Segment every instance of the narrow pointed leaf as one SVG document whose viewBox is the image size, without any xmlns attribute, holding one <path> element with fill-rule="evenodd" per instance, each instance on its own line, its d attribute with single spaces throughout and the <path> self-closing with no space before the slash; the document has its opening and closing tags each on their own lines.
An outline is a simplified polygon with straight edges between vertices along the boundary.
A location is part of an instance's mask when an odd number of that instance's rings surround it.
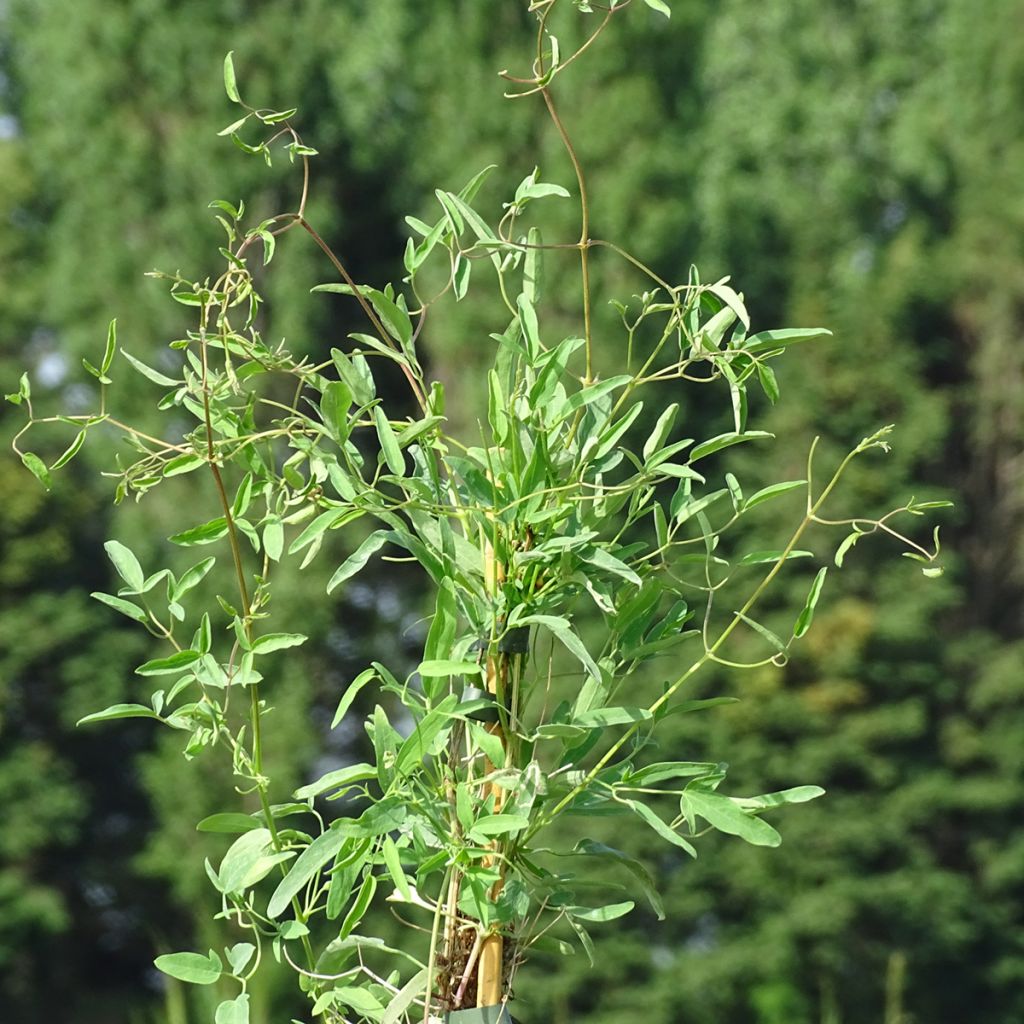
<svg viewBox="0 0 1024 1024">
<path fill-rule="evenodd" d="M 327 586 L 327 592 L 331 593 L 337 586 L 357 573 L 366 565 L 372 555 L 388 542 L 388 531 L 378 530 L 373 533 L 347 558 L 333 575 Z"/>
<path fill-rule="evenodd" d="M 794 638 L 800 638 L 807 632 L 812 622 L 815 608 L 819 599 L 827 573 L 829 567 L 821 567 L 813 582 L 805 606 L 796 623 L 793 632 Z"/>
</svg>

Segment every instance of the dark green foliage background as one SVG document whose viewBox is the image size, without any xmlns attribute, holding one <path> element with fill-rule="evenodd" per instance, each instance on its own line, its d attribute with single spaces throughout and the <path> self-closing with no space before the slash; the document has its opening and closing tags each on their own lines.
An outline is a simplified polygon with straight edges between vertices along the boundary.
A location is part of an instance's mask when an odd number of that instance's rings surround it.
<svg viewBox="0 0 1024 1024">
<path fill-rule="evenodd" d="M 909 494 L 957 500 L 946 526 L 948 576 L 928 582 L 879 543 L 862 542 L 830 585 L 809 639 L 786 671 L 701 680 L 702 693 L 735 693 L 743 703 L 681 721 L 673 755 L 730 761 L 737 788 L 823 784 L 829 797 L 786 814 L 780 851 L 709 836 L 696 863 L 623 835 L 665 881 L 670 919 L 659 925 L 639 910 L 600 935 L 598 971 L 578 959 L 527 967 L 516 984 L 524 1020 L 557 1024 L 893 1024 L 1024 1020 L 1024 757 L 1024 467 L 1024 128 L 1024 49 L 1021 0 L 792 0 L 784 4 L 676 0 L 670 25 L 637 5 L 554 91 L 591 184 L 594 236 L 622 241 L 674 280 L 694 261 L 707 281 L 731 272 L 760 326 L 827 323 L 837 337 L 792 354 L 779 370 L 784 403 L 759 424 L 780 434 L 774 478 L 798 477 L 811 436 L 832 456 L 887 421 L 899 423 L 893 456 L 861 462 L 845 486 L 878 512 Z M 262 2 L 12 0 L 3 7 L 0 180 L 0 374 L 8 391 L 24 366 L 65 405 L 88 404 L 78 358 L 97 359 L 111 315 L 127 350 L 153 364 L 184 323 L 160 286 L 141 277 L 153 267 L 203 276 L 215 268 L 216 229 L 205 203 L 242 196 L 263 216 L 294 206 L 294 180 L 247 158 L 214 133 L 233 118 L 220 84 L 222 54 L 231 48 L 249 101 L 300 108 L 303 136 L 317 148 L 310 217 L 363 280 L 397 279 L 405 213 L 428 210 L 434 187 L 454 188 L 490 161 L 504 186 L 541 164 L 544 180 L 572 183 L 569 165 L 538 103 L 502 101 L 498 69 L 521 67 L 530 39 L 525 4 L 410 0 Z M 0 1017 L 6 1022 L 205 1022 L 213 1011 L 161 986 L 148 964 L 158 951 L 215 943 L 200 860 L 224 846 L 192 830 L 198 816 L 227 807 L 231 784 L 204 761 L 191 766 L 144 722 L 74 730 L 77 717 L 132 695 L 132 666 L 147 654 L 144 639 L 86 596 L 112 587 L 100 543 L 115 534 L 155 560 L 182 521 L 172 499 L 206 510 L 214 499 L 189 478 L 134 507 L 113 508 L 89 446 L 48 498 L 9 455 L 0 456 Z M 386 579 L 326 600 L 324 568 L 278 585 L 277 611 L 313 635 L 305 656 L 281 660 L 267 757 L 286 788 L 351 755 L 358 735 L 326 735 L 337 694 L 368 657 L 413 648 L 422 636 L 415 580 Z M 297 350 L 324 351 L 355 327 L 332 301 L 307 290 L 330 275 L 305 238 L 285 237 L 266 287 L 271 313 L 265 336 L 287 335 Z M 489 312 L 473 302 L 428 327 L 428 342 L 453 415 L 471 425 L 481 403 L 473 371 L 490 359 Z M 547 289 L 571 313 L 579 287 L 572 261 L 549 260 Z M 605 258 L 594 256 L 598 304 L 640 285 Z M 272 980 L 253 999 L 257 1023 L 299 1012 Z M 135 376 L 118 400 L 143 417 L 155 398 Z M 598 365 L 612 361 L 610 320 L 598 319 Z M 757 487 L 757 461 L 731 462 L 745 487 Z M 568 202 L 560 210 L 567 240 L 578 227 Z M 480 201 L 498 204 L 508 188 L 494 184 Z M 688 398 L 687 416 L 711 414 Z"/>
</svg>

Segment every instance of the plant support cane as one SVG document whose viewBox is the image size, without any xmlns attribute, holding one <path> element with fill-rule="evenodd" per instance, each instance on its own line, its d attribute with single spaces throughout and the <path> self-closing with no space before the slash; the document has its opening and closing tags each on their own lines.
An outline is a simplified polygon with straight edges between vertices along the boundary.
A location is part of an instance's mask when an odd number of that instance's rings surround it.
<svg viewBox="0 0 1024 1024">
<path fill-rule="evenodd" d="M 504 939 L 500 931 L 494 930 L 485 935 L 480 953 L 477 977 L 477 1007 L 489 1007 L 502 1003 Z M 501 719 L 501 706 L 506 705 L 508 680 L 507 675 L 508 655 L 502 652 L 488 652 L 486 664 L 486 689 L 499 708 L 499 720 L 488 726 L 489 731 L 498 738 L 502 751 L 507 755 L 507 741 Z M 487 581 L 488 589 L 493 597 L 504 581 L 504 567 L 492 550 L 484 550 L 489 568 Z M 489 795 L 493 800 L 493 814 L 500 814 L 504 803 L 504 789 L 493 782 L 488 785 Z M 501 857 L 488 857 L 483 862 L 485 867 L 497 864 L 499 872 L 503 875 Z M 487 776 L 504 768 L 505 764 L 492 764 L 485 760 Z M 491 898 L 496 901 L 503 881 L 500 876 L 492 888 Z M 501 845 L 501 839 L 494 839 L 491 845 L 497 851 Z"/>
</svg>

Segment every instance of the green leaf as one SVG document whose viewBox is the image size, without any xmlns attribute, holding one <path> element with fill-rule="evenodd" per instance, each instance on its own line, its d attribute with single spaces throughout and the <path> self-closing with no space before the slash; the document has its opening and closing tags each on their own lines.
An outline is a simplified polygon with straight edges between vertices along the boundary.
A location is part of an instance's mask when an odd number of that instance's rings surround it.
<svg viewBox="0 0 1024 1024">
<path fill-rule="evenodd" d="M 148 661 L 135 669 L 136 674 L 147 676 L 177 673 L 198 661 L 201 656 L 196 650 L 183 650 L 169 657 Z"/>
<path fill-rule="evenodd" d="M 769 550 L 767 551 L 754 551 L 746 554 L 736 563 L 742 566 L 777 562 L 785 555 L 785 560 L 804 557 L 813 557 L 813 552 L 802 550 L 794 550 L 787 552 L 779 550 Z"/>
<path fill-rule="evenodd" d="M 101 374 L 105 376 L 111 365 L 116 351 L 116 318 L 110 321 L 108 328 L 108 334 L 104 353 L 100 367 Z"/>
<path fill-rule="evenodd" d="M 162 955 L 155 959 L 154 964 L 160 971 L 176 979 L 190 984 L 205 985 L 213 984 L 219 980 L 223 971 L 221 959 L 212 949 L 207 957 L 191 952 L 182 952 Z"/>
<path fill-rule="evenodd" d="M 569 916 L 567 922 L 576 934 L 587 956 L 590 967 L 593 968 L 595 964 L 594 949 L 593 943 L 589 935 L 577 919 L 573 917 Z"/>
<path fill-rule="evenodd" d="M 647 472 L 652 471 L 683 450 L 693 444 L 693 438 L 684 438 L 655 449 L 646 460 L 644 467 Z M 703 481 L 704 478 L 694 471 L 690 470 L 686 475 Z"/>
<path fill-rule="evenodd" d="M 381 406 L 377 405 L 373 410 L 374 422 L 381 448 L 381 455 L 391 472 L 398 476 L 404 476 L 406 468 L 405 460 L 400 448 L 394 431 Z"/>
<path fill-rule="evenodd" d="M 174 601 L 179 601 L 205 578 L 216 562 L 214 557 L 210 556 L 188 569 L 177 582 L 176 586 L 172 588 Z"/>
<path fill-rule="evenodd" d="M 720 831 L 737 836 L 754 845 L 772 847 L 778 846 L 781 842 L 780 834 L 768 823 L 744 811 L 731 798 L 714 792 L 697 789 L 686 789 L 681 796 L 681 810 L 686 814 L 699 816 Z"/>
<path fill-rule="evenodd" d="M 398 848 L 390 835 L 386 835 L 382 847 L 383 858 L 390 876 L 402 898 L 407 902 L 412 902 L 412 892 L 407 878 L 402 867 Z"/>
<path fill-rule="evenodd" d="M 279 561 L 283 550 L 284 534 L 284 528 L 280 519 L 274 518 L 264 525 L 262 541 L 264 551 L 269 559 L 275 562 Z"/>
<path fill-rule="evenodd" d="M 376 672 L 372 667 L 362 671 L 347 688 L 340 700 L 330 727 L 333 730 L 342 721 L 360 690 L 376 676 Z"/>
<path fill-rule="evenodd" d="M 50 467 L 51 471 L 60 469 L 69 462 L 78 452 L 82 447 L 86 438 L 87 431 L 83 429 L 76 435 L 74 439 L 68 447 L 57 460 L 52 463 Z"/>
<path fill-rule="evenodd" d="M 403 742 L 396 755 L 394 769 L 397 775 L 404 775 L 420 765 L 437 737 L 451 723 L 451 713 L 460 698 L 450 693 L 438 706 L 430 710 L 416 726 L 413 731 Z"/>
<path fill-rule="evenodd" d="M 849 551 L 864 535 L 862 532 L 855 530 L 842 541 L 837 550 L 834 557 L 834 562 L 837 568 L 841 568 L 843 564 L 845 556 Z"/>
<path fill-rule="evenodd" d="M 730 446 L 756 439 L 775 437 L 774 435 L 764 431 L 747 431 L 743 433 L 731 432 L 716 436 L 694 447 L 688 461 L 692 463 Z"/>
<path fill-rule="evenodd" d="M 350 831 L 343 829 L 337 823 L 312 842 L 295 861 L 272 895 L 267 907 L 267 915 L 272 918 L 278 918 L 289 905 L 292 898 L 297 895 L 322 867 L 332 860 L 351 838 Z"/>
<path fill-rule="evenodd" d="M 308 639 L 305 635 L 294 633 L 270 633 L 255 639 L 252 644 L 252 651 L 257 654 L 264 654 L 301 645 Z"/>
<path fill-rule="evenodd" d="M 259 879 L 249 877 L 254 869 L 269 851 L 273 849 L 270 831 L 264 828 L 257 828 L 241 835 L 231 846 L 223 857 L 218 873 L 224 893 L 241 893 Z"/>
<path fill-rule="evenodd" d="M 361 921 L 365 914 L 376 892 L 377 882 L 376 876 L 371 872 L 367 872 L 356 898 L 345 917 L 339 932 L 340 938 L 346 938 Z"/>
<path fill-rule="evenodd" d="M 777 483 L 766 487 L 756 492 L 747 499 L 743 506 L 744 513 L 752 508 L 779 495 L 806 486 L 806 480 L 796 480 Z"/>
<path fill-rule="evenodd" d="M 348 421 L 348 414 L 353 402 L 353 394 L 348 385 L 343 381 L 328 382 L 324 389 L 319 403 L 324 424 L 337 442 L 342 443 L 348 438 L 350 431 Z"/>
<path fill-rule="evenodd" d="M 812 622 L 815 608 L 819 598 L 829 567 L 821 567 L 813 582 L 804 608 L 797 620 L 793 633 L 794 638 L 800 638 L 806 633 Z"/>
<path fill-rule="evenodd" d="M 337 986 L 332 992 L 335 1004 L 339 1002 L 352 1009 L 360 1016 L 374 1020 L 378 1020 L 384 1009 L 383 1005 L 368 988 L 349 986 Z"/>
<path fill-rule="evenodd" d="M 739 512 L 743 503 L 743 495 L 742 490 L 738 481 L 734 475 L 730 473 L 725 473 L 725 480 L 735 511 Z"/>
<path fill-rule="evenodd" d="M 652 810 L 645 804 L 639 801 L 630 799 L 622 801 L 663 838 L 672 844 L 683 849 L 696 859 L 697 854 L 696 849 L 685 839 L 672 829 Z"/>
<path fill-rule="evenodd" d="M 208 522 L 169 537 L 170 542 L 182 546 L 195 546 L 214 542 L 225 536 L 228 531 L 226 517 L 219 517 Z"/>
<path fill-rule="evenodd" d="M 723 488 L 706 495 L 695 501 L 691 500 L 683 504 L 675 513 L 675 522 L 680 525 L 704 510 L 727 494 L 727 489 Z"/>
<path fill-rule="evenodd" d="M 86 371 L 96 378 L 101 384 L 108 385 L 113 382 L 87 359 L 83 358 L 81 362 Z M 174 297 L 180 297 L 179 293 Z"/>
<path fill-rule="evenodd" d="M 497 768 L 503 768 L 506 762 L 506 750 L 501 738 L 496 734 L 475 721 L 470 721 L 469 726 L 473 741 L 478 748 L 484 753 L 491 765 Z"/>
<path fill-rule="evenodd" d="M 205 464 L 206 460 L 200 456 L 195 454 L 182 454 L 170 460 L 165 464 L 163 473 L 164 477 L 172 477 L 185 474 L 193 471 L 199 468 Z"/>
<path fill-rule="evenodd" d="M 573 718 L 571 725 L 585 728 L 602 727 L 617 725 L 630 724 L 651 719 L 653 714 L 645 708 L 633 707 L 604 707 L 583 712 Z"/>
<path fill-rule="evenodd" d="M 602 547 L 595 547 L 580 555 L 583 561 L 620 577 L 638 586 L 642 583 L 640 576 L 624 562 Z"/>
<path fill-rule="evenodd" d="M 135 556 L 126 546 L 114 540 L 105 543 L 104 547 L 115 569 L 131 590 L 138 593 L 143 591 L 145 584 L 145 577 L 140 564 Z"/>
<path fill-rule="evenodd" d="M 435 612 L 424 646 L 424 661 L 430 662 L 447 659 L 451 652 L 457 630 L 457 605 L 453 583 L 449 577 L 445 577 L 438 585 Z M 427 684 L 424 689 L 429 699 L 434 700 L 439 692 L 439 686 L 444 684 Z"/>
<path fill-rule="evenodd" d="M 225 90 L 227 95 L 230 100 L 236 103 L 241 103 L 241 101 L 236 82 L 236 78 L 232 59 L 233 51 L 229 51 L 224 60 L 223 73 Z"/>
<path fill-rule="evenodd" d="M 102 711 L 93 713 L 84 717 L 77 722 L 78 726 L 95 722 L 126 718 L 149 718 L 159 720 L 160 716 L 148 707 L 136 704 L 115 704 Z"/>
<path fill-rule="evenodd" d="M 122 349 L 121 354 L 140 374 L 148 379 L 152 382 L 165 387 L 176 387 L 181 385 L 181 381 L 170 378 L 146 365 L 126 351 Z"/>
<path fill-rule="evenodd" d="M 215 1024 L 249 1024 L 249 997 L 248 993 L 242 993 L 234 999 L 222 1002 L 217 1008 L 215 1014 Z"/>
<path fill-rule="evenodd" d="M 21 460 L 25 467 L 36 477 L 46 490 L 52 489 L 52 481 L 49 473 L 43 461 L 36 454 L 29 452 L 21 453 Z"/>
<path fill-rule="evenodd" d="M 757 372 L 759 380 L 764 391 L 770 402 L 774 405 L 778 400 L 780 396 L 780 391 L 775 373 L 771 367 L 764 363 L 757 363 Z"/>
<path fill-rule="evenodd" d="M 417 669 L 418 674 L 427 677 L 446 677 L 466 675 L 477 676 L 482 672 L 481 666 L 478 662 L 465 660 L 461 661 L 440 659 L 421 662 Z"/>
<path fill-rule="evenodd" d="M 92 592 L 90 596 L 138 622 L 147 623 L 148 619 L 144 610 L 124 599 L 101 592 Z"/>
<path fill-rule="evenodd" d="M 570 198 L 570 192 L 562 186 L 550 183 L 535 183 L 524 186 L 520 185 L 515 194 L 515 199 L 517 203 L 527 200 L 552 196 Z"/>
<path fill-rule="evenodd" d="M 468 835 L 471 842 L 484 843 L 491 837 L 508 834 L 520 831 L 529 826 L 529 819 L 523 815 L 507 814 L 493 814 L 479 818 L 474 824 Z"/>
<path fill-rule="evenodd" d="M 644 2 L 648 7 L 657 12 L 662 14 L 667 17 L 671 17 L 671 11 L 667 4 L 662 0 L 644 0 Z"/>
<path fill-rule="evenodd" d="M 663 715 L 671 715 L 705 710 L 715 707 L 739 703 L 739 698 L 731 697 L 714 697 L 684 701 L 671 705 L 660 712 L 659 718 Z"/>
<path fill-rule="evenodd" d="M 679 407 L 677 403 L 672 403 L 664 409 L 644 445 L 642 451 L 643 459 L 645 463 L 657 452 L 662 448 L 672 429 Z"/>
<path fill-rule="evenodd" d="M 19 383 L 19 388 L 18 392 L 5 394 L 6 400 L 16 405 L 20 405 L 22 401 L 27 401 L 31 395 L 31 390 L 30 381 L 27 373 L 22 373 Z"/>
<path fill-rule="evenodd" d="M 357 354 L 350 358 L 338 349 L 332 347 L 331 352 L 332 359 L 340 376 L 350 389 L 356 403 L 362 406 L 367 405 L 372 402 L 375 395 L 375 387 L 371 371 L 365 357 Z"/>
<path fill-rule="evenodd" d="M 360 517 L 363 513 L 357 510 L 334 508 L 322 513 L 309 523 L 289 545 L 288 550 L 289 555 L 296 553 L 316 540 L 329 529 L 351 522 Z"/>
<path fill-rule="evenodd" d="M 216 133 L 220 137 L 232 135 L 240 129 L 248 120 L 251 114 L 246 114 Z M 232 214 L 234 220 L 237 221 L 239 218 L 236 211 L 226 203 L 221 204 L 216 202 L 209 204 L 211 208 L 216 205 L 221 208 Z"/>
<path fill-rule="evenodd" d="M 360 294 L 367 298 L 388 334 L 400 343 L 403 349 L 407 348 L 411 341 L 413 329 L 409 314 L 379 290 L 364 285 L 359 287 Z M 354 295 L 353 289 L 346 284 L 332 282 L 315 286 L 310 291 Z"/>
<path fill-rule="evenodd" d="M 202 819 L 196 826 L 197 831 L 213 833 L 238 834 L 253 831 L 260 827 L 259 822 L 251 816 L 237 812 L 224 812 L 210 815 Z"/>
<path fill-rule="evenodd" d="M 614 904 L 598 908 L 585 908 L 577 906 L 566 907 L 566 913 L 578 919 L 595 922 L 604 922 L 614 920 L 627 914 L 636 906 L 632 900 Z"/>
<path fill-rule="evenodd" d="M 264 124 L 271 125 L 280 123 L 289 119 L 297 113 L 297 108 L 289 108 L 289 109 L 267 113 L 261 113 L 257 115 Z"/>
<path fill-rule="evenodd" d="M 327 586 L 327 594 L 331 593 L 338 585 L 358 573 L 366 564 L 374 553 L 386 544 L 389 538 L 389 531 L 379 530 L 369 535 L 356 550 L 342 564 L 332 576 Z"/>
<path fill-rule="evenodd" d="M 378 802 L 370 805 L 350 827 L 353 834 L 361 838 L 374 837 L 393 831 L 402 825 L 408 814 L 408 809 L 402 798 L 392 795 L 384 798 Z"/>
<path fill-rule="evenodd" d="M 285 940 L 294 940 L 309 935 L 310 931 L 307 925 L 296 919 L 283 921 L 278 930 L 278 934 Z"/>
<path fill-rule="evenodd" d="M 517 297 L 517 305 L 518 317 L 530 358 L 535 359 L 540 350 L 539 324 L 536 311 L 532 302 L 524 293 Z"/>
<path fill-rule="evenodd" d="M 618 444 L 621 439 L 640 415 L 643 409 L 643 402 L 637 402 L 608 429 L 603 432 L 600 436 L 598 445 L 594 453 L 594 457 L 599 460 L 608 455 Z"/>
<path fill-rule="evenodd" d="M 236 976 L 241 974 L 250 961 L 256 950 L 255 944 L 246 942 L 241 942 L 234 945 L 225 951 L 228 962 L 232 972 Z"/>
<path fill-rule="evenodd" d="M 656 762 L 638 769 L 629 773 L 623 781 L 632 786 L 650 786 L 667 779 L 684 778 L 691 778 L 711 775 L 721 771 L 721 765 L 711 762 Z"/>
<path fill-rule="evenodd" d="M 576 410 L 595 401 L 605 395 L 632 382 L 634 377 L 627 375 L 619 375 L 583 388 L 570 396 L 560 411 L 561 418 L 565 418 Z"/>
<path fill-rule="evenodd" d="M 825 794 L 825 790 L 818 786 L 802 786 L 749 798 L 732 798 L 733 802 L 744 809 L 757 810 L 772 808 L 789 804 L 802 803 L 821 797 Z"/>
<path fill-rule="evenodd" d="M 704 477 L 689 466 L 670 462 L 659 463 L 655 465 L 650 466 L 649 469 L 663 475 L 677 479 L 690 479 L 704 482 Z"/>
<path fill-rule="evenodd" d="M 787 647 L 779 637 L 765 626 L 750 618 L 741 612 L 735 612 L 737 616 L 767 641 L 779 654 L 787 654 Z"/>
<path fill-rule="evenodd" d="M 339 791 L 376 776 L 376 767 L 363 762 L 332 771 L 327 773 L 317 780 L 296 790 L 294 795 L 297 799 L 304 800 L 315 797 L 331 790 Z M 374 670 L 368 670 L 372 674 Z"/>
<path fill-rule="evenodd" d="M 424 968 L 412 977 L 392 998 L 380 1019 L 380 1024 L 396 1024 L 405 1019 L 404 1015 L 409 1008 L 425 991 L 429 975 L 428 969 Z"/>
<path fill-rule="evenodd" d="M 568 620 L 562 617 L 547 615 L 529 615 L 516 618 L 514 623 L 510 620 L 509 625 L 522 625 L 535 624 L 544 626 L 578 659 L 587 671 L 596 678 L 600 678 L 601 673 L 579 636 L 572 629 Z"/>
<path fill-rule="evenodd" d="M 782 329 L 780 330 L 770 330 L 757 333 L 747 338 L 743 344 L 741 351 L 751 354 L 759 354 L 764 352 L 777 350 L 794 343 L 825 336 L 831 336 L 832 332 L 825 329 Z"/>
<path fill-rule="evenodd" d="M 659 920 L 665 920 L 666 916 L 663 902 L 656 889 L 653 877 L 642 863 L 619 850 L 585 837 L 578 842 L 573 852 L 578 854 L 603 858 L 615 861 L 628 870 L 638 881 L 643 892 Z"/>
</svg>

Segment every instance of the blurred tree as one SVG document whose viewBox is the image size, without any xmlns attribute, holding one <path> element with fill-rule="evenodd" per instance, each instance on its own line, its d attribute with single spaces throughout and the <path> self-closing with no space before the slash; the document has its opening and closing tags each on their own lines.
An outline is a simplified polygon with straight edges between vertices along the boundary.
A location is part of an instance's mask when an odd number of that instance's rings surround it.
<svg viewBox="0 0 1024 1024">
<path fill-rule="evenodd" d="M 669 881 L 669 920 L 657 928 L 642 910 L 600 936 L 598 973 L 570 960 L 526 970 L 519 988 L 525 1020 L 713 1024 L 874 1024 L 889 1001 L 915 1020 L 1002 1022 L 1024 1017 L 1024 834 L 1013 818 L 1022 795 L 1024 502 L 1021 315 L 1024 308 L 1024 205 L 1017 182 L 1024 167 L 1024 47 L 1005 27 L 1020 22 L 1022 0 L 746 3 L 675 0 L 671 25 L 635 9 L 555 87 L 555 100 L 579 151 L 593 197 L 593 237 L 621 239 L 674 281 L 695 261 L 706 280 L 730 272 L 763 327 L 783 321 L 832 324 L 836 340 L 792 355 L 779 377 L 787 402 L 770 417 L 800 478 L 800 446 L 819 433 L 823 463 L 884 422 L 899 422 L 894 455 L 859 468 L 848 485 L 882 505 L 918 480 L 932 493 L 951 486 L 958 501 L 949 578 L 920 587 L 912 565 L 889 566 L 877 537 L 851 551 L 845 576 L 830 582 L 820 630 L 789 667 L 748 682 L 737 707 L 679 720 L 679 751 L 732 761 L 734 777 L 827 785 L 829 798 L 787 817 L 793 847 L 814 857 L 707 842 L 696 865 L 659 853 L 649 864 Z M 72 391 L 79 356 L 94 358 L 112 314 L 128 349 L 148 361 L 184 328 L 174 304 L 139 275 L 155 266 L 205 276 L 218 240 L 206 201 L 243 196 L 258 215 L 293 205 L 292 181 L 237 154 L 214 133 L 233 118 L 220 90 L 220 57 L 234 48 L 244 94 L 274 106 L 299 105 L 306 140 L 315 147 L 312 216 L 361 278 L 397 279 L 404 212 L 430 216 L 434 186 L 455 187 L 488 163 L 500 164 L 483 195 L 497 205 L 539 159 L 543 178 L 572 185 L 571 169 L 535 98 L 501 103 L 497 69 L 521 65 L 531 26 L 522 6 L 403 0 L 202 3 L 44 4 L 10 0 L 4 24 L 5 107 L 15 120 L 1 146 L 0 359 L 7 382 L 27 358 L 38 387 Z M 166 536 L 167 508 L 107 510 L 90 474 L 74 472 L 47 501 L 10 460 L 2 461 L 3 624 L 0 628 L 0 789 L 9 815 L 0 851 L 0 959 L 6 1020 L 34 1020 L 46 1012 L 111 1020 L 132 985 L 142 987 L 154 942 L 189 943 L 203 879 L 178 873 L 182 848 L 221 849 L 192 832 L 193 815 L 218 808 L 219 786 L 194 794 L 180 780 L 177 750 L 142 728 L 75 734 L 76 717 L 126 694 L 140 641 L 84 596 L 112 586 L 94 554 L 112 531 L 143 552 Z M 298 777 L 317 756 L 343 756 L 348 736 L 324 748 L 322 710 L 378 641 L 417 617 L 389 591 L 346 595 L 342 608 L 322 602 L 323 580 L 287 581 L 276 596 L 323 641 L 321 659 L 283 666 L 281 749 L 271 753 Z M 306 291 L 327 275 L 311 246 L 294 232 L 283 240 L 268 282 L 269 331 L 302 338 L 312 352 L 344 337 L 346 310 Z M 472 423 L 481 402 L 470 382 L 494 316 L 468 303 L 427 326 L 454 415 Z M 606 302 L 645 286 L 615 258 L 594 251 L 599 347 L 618 343 Z M 545 287 L 570 309 L 580 292 L 575 257 L 548 255 Z M 751 531 L 750 546 L 771 546 L 784 507 Z M 746 489 L 757 487 L 757 460 L 731 463 Z M 571 10 L 555 28 L 568 45 L 582 20 Z M 562 200 L 566 240 L 579 229 L 575 204 Z M 727 679 L 708 677 L 707 693 L 730 692 Z M 646 856 L 646 837 L 614 836 Z M 838 537 L 820 542 L 828 560 Z"/>
<path fill-rule="evenodd" d="M 237 49 L 247 95 L 267 104 L 302 103 L 304 120 L 323 155 L 310 215 L 360 274 L 372 274 L 383 252 L 401 252 L 389 232 L 379 166 L 395 163 L 402 119 L 376 105 L 391 131 L 368 131 L 369 102 L 400 57 L 367 42 L 395 36 L 403 6 L 383 2 L 367 13 L 364 35 L 336 48 L 347 27 L 331 4 L 267 5 L 252 13 L 244 3 L 168 5 L 142 0 L 112 10 L 101 3 L 39 5 L 14 1 L 3 11 L 4 138 L 0 145 L 0 209 L 8 229 L 0 239 L 0 261 L 6 286 L 0 302 L 0 359 L 8 382 L 28 364 L 40 403 L 59 392 L 63 406 L 88 409 L 94 399 L 78 360 L 97 358 L 110 316 L 118 316 L 120 341 L 136 356 L 157 366 L 189 322 L 161 285 L 142 280 L 153 267 L 205 277 L 216 265 L 219 228 L 205 205 L 216 197 L 244 197 L 255 219 L 296 205 L 300 182 L 285 160 L 271 172 L 215 134 L 233 117 L 220 80 L 224 52 Z M 143 728 L 73 728 L 85 713 L 132 696 L 132 666 L 145 656 L 145 637 L 87 597 L 90 591 L 117 589 L 105 560 L 96 554 L 112 534 L 131 544 L 144 564 L 180 524 L 165 498 L 113 510 L 88 446 L 49 499 L 36 489 L 8 453 L 0 462 L 7 500 L 0 514 L 4 553 L 0 641 L 2 736 L 0 787 L 9 814 L 0 853 L 0 963 L 4 1021 L 33 1021 L 47 1015 L 80 1021 L 123 1019 L 126 1006 L 159 998 L 150 961 L 159 950 L 191 942 L 210 915 L 201 855 L 182 873 L 185 848 L 220 857 L 226 843 L 195 834 L 195 820 L 236 800 L 228 778 L 214 778 L 200 792 L 183 779 L 179 744 Z M 325 755 L 323 710 L 309 727 L 312 703 L 331 704 L 366 652 L 334 624 L 342 610 L 319 599 L 326 580 L 312 574 L 277 583 L 276 598 L 318 643 L 280 665 L 278 725 L 267 751 L 286 790 Z M 300 338 L 297 349 L 324 350 L 343 336 L 345 325 L 327 299 L 309 300 L 308 288 L 328 272 L 308 240 L 292 236 L 281 239 L 278 273 L 266 280 L 269 311 L 264 330 Z M 142 382 L 116 396 L 142 418 L 157 394 Z M 181 498 L 206 505 L 213 496 L 183 480 Z M 49 462 L 59 453 L 60 437 L 41 441 Z M 13 434 L 18 411 L 6 408 L 3 432 Z M 371 642 L 381 616 L 372 614 L 365 641 Z M 347 602 L 354 623 L 368 616 Z"/>
</svg>

